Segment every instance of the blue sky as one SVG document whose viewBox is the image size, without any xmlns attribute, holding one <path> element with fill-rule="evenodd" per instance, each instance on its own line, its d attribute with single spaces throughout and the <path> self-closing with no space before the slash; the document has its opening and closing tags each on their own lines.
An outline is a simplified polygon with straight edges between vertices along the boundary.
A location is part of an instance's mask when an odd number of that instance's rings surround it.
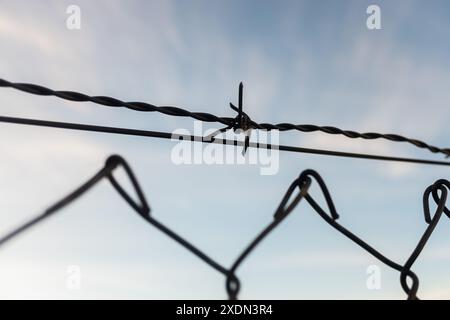
<svg viewBox="0 0 450 320">
<path fill-rule="evenodd" d="M 255 121 L 307 123 L 337 126 L 345 129 L 403 134 L 449 148 L 450 91 L 448 2 L 444 1 L 38 1 L 0 1 L 0 77 L 12 81 L 34 83 L 96 95 L 109 95 L 130 101 L 144 101 L 234 117 L 227 103 L 236 101 L 239 81 L 245 84 L 245 109 Z M 2 124 L 0 130 L 2 161 L 0 168 L 0 232 L 4 232 L 49 206 L 99 169 L 110 153 L 124 155 L 139 177 L 156 217 L 222 263 L 229 266 L 245 245 L 267 224 L 290 183 L 306 168 L 316 169 L 327 182 L 341 217 L 341 223 L 396 261 L 405 262 L 426 227 L 421 209 L 423 189 L 439 178 L 448 178 L 448 168 L 397 164 L 296 154 L 280 154 L 280 170 L 275 176 L 261 176 L 256 166 L 173 165 L 169 156 L 174 143 L 152 139 L 55 130 Z M 0 298 L 226 298 L 223 277 L 135 215 L 105 182 L 60 214 L 0 249 Z M 261 244 L 237 272 L 242 284 L 240 298 L 288 298 L 365 299 L 404 298 L 397 272 L 389 270 L 323 222 L 305 203 L 301 203 L 289 218 Z M 33 96 L 7 89 L 0 89 L 0 112 L 4 115 L 167 131 L 183 128 L 193 130 L 192 120 L 63 101 L 54 98 Z M 413 269 L 421 279 L 419 296 L 423 298 L 449 298 L 450 226 L 444 218 Z M 283 133 L 280 143 L 319 148 L 443 159 L 411 146 L 381 141 L 361 142 L 319 133 Z M 382 29 L 370 31 L 366 26 L 366 7 L 373 3 L 381 7 Z M 66 29 L 66 8 L 73 3 L 81 8 L 81 30 Z M 381 266 L 381 290 L 368 290 L 366 268 L 374 264 Z M 66 289 L 68 265 L 80 266 L 82 274 L 81 290 Z"/>
</svg>

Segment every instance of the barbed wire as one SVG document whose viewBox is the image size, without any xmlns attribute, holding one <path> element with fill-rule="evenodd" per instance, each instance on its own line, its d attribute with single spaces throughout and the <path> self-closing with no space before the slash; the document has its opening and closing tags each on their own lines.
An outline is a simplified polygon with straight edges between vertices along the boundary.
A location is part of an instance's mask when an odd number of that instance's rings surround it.
<svg viewBox="0 0 450 320">
<path fill-rule="evenodd" d="M 391 268 L 400 272 L 400 279 L 401 285 L 409 300 L 418 299 L 417 294 L 419 286 L 419 277 L 410 269 L 419 256 L 444 213 L 450 218 L 450 211 L 446 206 L 447 196 L 450 189 L 450 181 L 442 179 L 437 181 L 425 190 L 423 198 L 423 207 L 425 219 L 428 226 L 415 249 L 404 265 L 399 264 L 388 258 L 350 231 L 337 222 L 339 216 L 329 191 L 322 177 L 314 170 L 304 170 L 291 184 L 283 197 L 274 214 L 273 219 L 240 254 L 230 268 L 225 267 L 157 220 L 150 214 L 151 210 L 143 191 L 132 169 L 123 158 L 117 155 L 113 155 L 106 160 L 105 164 L 93 177 L 62 199 L 51 206 L 41 214 L 15 229 L 0 239 L 1 246 L 38 223 L 48 218 L 82 196 L 103 179 L 107 179 L 118 193 L 130 206 L 134 211 L 146 221 L 187 249 L 214 269 L 224 275 L 226 279 L 226 291 L 230 300 L 237 300 L 241 285 L 236 273 L 237 269 L 256 247 L 295 209 L 302 199 L 305 199 L 314 211 L 331 226 L 383 263 Z M 117 167 L 122 167 L 134 190 L 137 201 L 128 193 L 116 179 L 113 174 Z M 310 190 L 313 180 L 317 183 L 325 200 L 328 210 L 324 210 L 311 195 Z M 437 207 L 433 218 L 430 213 L 430 197 L 436 203 Z M 407 282 L 408 276 L 412 282 L 410 287 Z"/>
<path fill-rule="evenodd" d="M 53 90 L 43 86 L 27 83 L 14 83 L 0 78 L 0 87 L 8 87 L 32 94 L 44 96 L 54 96 L 66 100 L 78 102 L 91 102 L 101 105 L 111 107 L 122 107 L 136 111 L 147 112 L 158 112 L 166 115 L 180 117 L 188 117 L 205 122 L 220 123 L 227 126 L 223 129 L 240 129 L 246 131 L 253 129 L 275 130 L 284 131 L 296 130 L 302 132 L 321 132 L 334 135 L 342 135 L 349 138 L 360 138 L 368 140 L 381 139 L 389 140 L 395 142 L 406 142 L 420 148 L 427 149 L 433 153 L 440 153 L 450 157 L 450 148 L 440 148 L 426 143 L 420 140 L 408 138 L 397 134 L 386 134 L 371 132 L 361 133 L 350 130 L 344 130 L 331 126 L 322 126 L 307 124 L 280 123 L 276 124 L 266 123 L 258 123 L 252 120 L 243 110 L 242 103 L 243 87 L 242 82 L 239 87 L 239 107 L 235 107 L 231 102 L 230 107 L 239 114 L 235 117 L 220 117 L 209 113 L 199 112 L 193 112 L 174 106 L 157 106 L 149 103 L 141 102 L 125 102 L 115 98 L 107 96 L 91 96 L 78 92 Z M 244 146 L 244 152 L 249 144 L 247 139 Z"/>
</svg>

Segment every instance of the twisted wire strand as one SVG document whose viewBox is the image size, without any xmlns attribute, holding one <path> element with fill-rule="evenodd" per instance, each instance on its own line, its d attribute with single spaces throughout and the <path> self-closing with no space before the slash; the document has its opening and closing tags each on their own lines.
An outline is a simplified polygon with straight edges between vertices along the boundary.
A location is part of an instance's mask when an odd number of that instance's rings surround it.
<svg viewBox="0 0 450 320">
<path fill-rule="evenodd" d="M 235 128 L 241 126 L 240 121 L 244 118 L 249 128 L 257 129 L 287 131 L 294 130 L 302 132 L 321 132 L 336 135 L 342 135 L 351 139 L 360 138 L 368 140 L 383 139 L 395 142 L 406 142 L 420 148 L 427 149 L 433 153 L 441 153 L 449 157 L 450 155 L 450 148 L 440 148 L 426 143 L 420 140 L 408 138 L 397 134 L 386 134 L 371 132 L 361 133 L 350 130 L 344 130 L 331 126 L 321 126 L 309 124 L 302 124 L 280 123 L 276 124 L 266 123 L 257 123 L 253 121 L 244 113 L 240 110 L 237 117 L 219 117 L 210 113 L 198 112 L 193 112 L 174 106 L 157 106 L 149 103 L 141 102 L 125 102 L 115 98 L 107 96 L 90 96 L 82 93 L 71 91 L 59 91 L 50 89 L 39 85 L 26 83 L 15 83 L 0 78 L 0 87 L 8 87 L 32 94 L 44 96 L 54 96 L 66 100 L 78 102 L 92 102 L 101 105 L 111 107 L 122 107 L 137 111 L 146 112 L 158 112 L 166 115 L 180 117 L 188 117 L 205 122 L 221 123 L 229 127 Z"/>
</svg>

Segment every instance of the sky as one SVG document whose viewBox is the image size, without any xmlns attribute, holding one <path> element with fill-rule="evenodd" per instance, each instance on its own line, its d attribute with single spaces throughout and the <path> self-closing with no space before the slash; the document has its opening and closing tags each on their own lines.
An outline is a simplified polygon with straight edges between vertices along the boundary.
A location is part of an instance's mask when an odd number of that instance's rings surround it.
<svg viewBox="0 0 450 320">
<path fill-rule="evenodd" d="M 234 118 L 229 102 L 237 103 L 238 83 L 244 82 L 244 110 L 256 122 L 328 125 L 363 132 L 396 133 L 449 148 L 450 84 L 448 1 L 204 1 L 49 1 L 0 1 L 0 78 L 15 82 L 35 83 L 56 89 L 111 96 L 127 101 L 143 101 L 158 105 L 170 105 Z M 228 267 L 243 249 L 269 222 L 288 186 L 304 169 L 316 169 L 327 183 L 340 216 L 340 223 L 400 264 L 406 261 L 427 226 L 423 218 L 422 195 L 425 188 L 439 178 L 448 178 L 447 168 L 289 153 L 279 154 L 279 171 L 273 175 L 261 175 L 258 165 L 176 165 L 172 160 L 173 141 L 4 124 L 0 124 L 0 235 L 44 210 L 97 172 L 111 153 L 123 156 L 134 170 L 148 198 L 153 216 Z M 136 215 L 105 181 L 56 215 L 0 248 L 0 299 L 226 299 L 224 277 Z M 388 268 L 325 223 L 304 201 L 286 220 L 260 244 L 236 272 L 241 282 L 240 299 L 404 299 L 398 272 Z M 40 97 L 5 88 L 0 89 L 0 115 L 173 132 L 177 129 L 194 131 L 194 120 L 66 101 L 51 97 Z M 444 216 L 412 270 L 420 277 L 419 298 L 450 299 L 450 251 L 449 224 Z M 318 133 L 280 132 L 280 143 L 312 148 L 418 157 L 439 160 L 445 157 L 405 144 L 379 140 L 365 141 Z M 374 4 L 381 8 L 381 30 L 367 29 L 367 6 Z M 81 29 L 68 29 L 68 6 L 77 5 L 81 11 Z M 368 271 L 372 265 L 380 267 L 380 289 L 368 289 Z M 79 276 L 76 288 L 69 286 L 74 266 Z M 313 186 L 311 192 L 320 199 L 319 188 Z"/>
</svg>

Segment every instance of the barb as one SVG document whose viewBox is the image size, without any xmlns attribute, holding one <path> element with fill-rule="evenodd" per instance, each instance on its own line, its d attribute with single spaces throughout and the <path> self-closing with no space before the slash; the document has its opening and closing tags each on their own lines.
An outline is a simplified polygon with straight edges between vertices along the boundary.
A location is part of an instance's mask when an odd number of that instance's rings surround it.
<svg viewBox="0 0 450 320">
<path fill-rule="evenodd" d="M 188 117 L 205 122 L 213 122 L 223 124 L 230 128 L 236 125 L 236 118 L 224 117 L 219 117 L 210 113 L 196 112 L 192 112 L 178 107 L 170 106 L 158 106 L 143 102 L 125 102 L 118 99 L 106 96 L 90 96 L 82 93 L 70 91 L 56 91 L 39 85 L 24 83 L 14 83 L 0 78 L 0 87 L 8 87 L 32 94 L 44 96 L 53 96 L 70 101 L 83 102 L 92 102 L 101 105 L 111 107 L 122 107 L 137 111 L 148 112 L 157 112 L 171 116 L 184 117 Z M 368 140 L 381 139 L 389 140 L 395 142 L 406 142 L 420 148 L 428 149 L 431 153 L 441 153 L 450 157 L 450 149 L 437 147 L 416 139 L 409 138 L 396 134 L 384 134 L 371 132 L 361 133 L 349 130 L 344 130 L 330 126 L 320 126 L 308 124 L 301 124 L 297 125 L 289 123 L 281 123 L 277 124 L 265 123 L 257 123 L 248 119 L 248 125 L 250 129 L 257 129 L 287 131 L 294 130 L 302 132 L 321 132 L 336 135 L 342 135 L 351 138 L 360 138 Z M 243 115 L 242 109 L 238 109 L 238 113 L 239 125 L 242 125 Z"/>
<path fill-rule="evenodd" d="M 252 127 L 255 127 L 256 125 L 244 111 L 243 113 L 243 83 L 241 82 L 239 86 L 238 108 L 234 104 L 230 103 L 230 108 L 238 113 L 235 119 L 233 124 L 226 127 L 218 130 L 214 132 L 205 138 L 206 141 L 213 140 L 219 134 L 223 133 L 231 129 L 235 132 L 239 132 L 243 131 L 245 134 L 244 147 L 242 153 L 243 157 L 248 149 L 250 143 L 251 131 Z"/>
</svg>

